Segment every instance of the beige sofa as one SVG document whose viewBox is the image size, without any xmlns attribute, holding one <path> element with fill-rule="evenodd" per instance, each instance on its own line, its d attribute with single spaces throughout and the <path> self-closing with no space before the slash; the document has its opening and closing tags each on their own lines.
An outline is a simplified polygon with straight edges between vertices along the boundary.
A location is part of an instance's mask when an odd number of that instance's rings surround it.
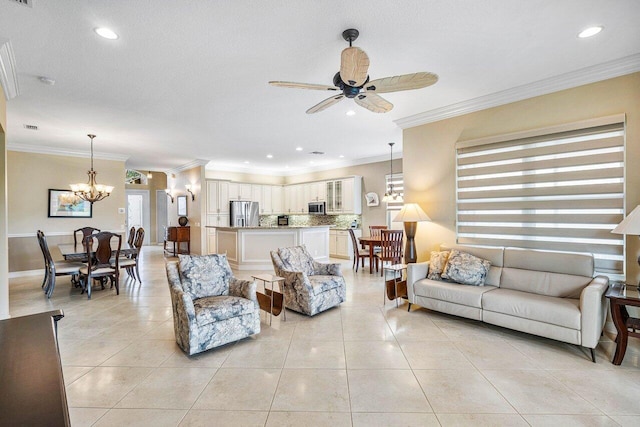
<svg viewBox="0 0 640 427">
<path fill-rule="evenodd" d="M 513 248 L 494 248 L 453 245 L 448 247 L 442 246 L 442 250 L 456 249 L 490 261 L 491 266 L 483 286 L 471 286 L 427 279 L 429 262 L 409 264 L 407 271 L 407 289 L 409 302 L 433 310 L 468 318 L 589 348 L 595 363 L 594 349 L 598 343 L 606 319 L 607 309 L 604 295 L 608 287 L 608 278 L 604 276 L 594 277 L 594 257 L 589 254 L 562 253 Z"/>
</svg>

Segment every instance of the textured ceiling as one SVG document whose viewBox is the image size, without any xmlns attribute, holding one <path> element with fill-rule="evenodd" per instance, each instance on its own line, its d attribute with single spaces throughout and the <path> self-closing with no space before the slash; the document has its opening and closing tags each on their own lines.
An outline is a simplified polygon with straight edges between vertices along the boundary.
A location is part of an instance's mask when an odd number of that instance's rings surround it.
<svg viewBox="0 0 640 427">
<path fill-rule="evenodd" d="M 128 156 L 129 167 L 164 171 L 198 159 L 212 160 L 210 166 L 256 172 L 283 173 L 388 154 L 388 142 L 395 141 L 400 150 L 402 133 L 393 121 L 640 53 L 640 0 L 558 0 L 340 1 L 197 1 L 33 1 L 32 9 L 7 0 L 0 0 L 0 39 L 10 39 L 15 55 L 21 94 L 8 102 L 8 143 L 46 147 L 56 150 L 88 150 L 87 133 L 96 133 L 95 151 Z M 360 29 L 360 37 L 354 44 L 365 50 L 371 59 L 370 79 L 421 71 L 435 72 L 441 79 L 435 86 L 419 90 L 382 95 L 396 106 L 387 114 L 370 113 L 348 99 L 316 115 L 306 115 L 304 110 L 328 97 L 329 93 L 271 87 L 266 82 L 276 80 L 329 84 L 339 67 L 341 50 L 347 46 L 340 33 L 346 28 Z M 577 39 L 577 32 L 591 25 L 604 25 L 604 32 L 590 39 Z M 121 37 L 113 42 L 99 37 L 92 30 L 103 25 L 112 29 Z M 56 79 L 53 87 L 39 81 L 38 75 Z M 37 132 L 24 129 L 24 123 L 40 126 Z M 314 150 L 326 152 L 322 157 L 308 154 Z M 348 118 L 345 113 L 352 108 L 357 114 Z"/>
</svg>

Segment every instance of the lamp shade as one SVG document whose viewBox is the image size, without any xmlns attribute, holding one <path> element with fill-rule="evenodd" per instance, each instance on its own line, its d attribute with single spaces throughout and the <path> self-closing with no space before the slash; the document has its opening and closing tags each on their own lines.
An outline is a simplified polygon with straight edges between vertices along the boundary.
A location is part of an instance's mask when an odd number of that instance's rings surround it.
<svg viewBox="0 0 640 427">
<path fill-rule="evenodd" d="M 611 231 L 612 233 L 619 234 L 640 235 L 640 204 L 619 224 Z"/>
<path fill-rule="evenodd" d="M 393 220 L 393 222 L 418 222 L 431 221 L 429 217 L 422 209 L 417 203 L 409 203 L 404 205 L 400 211 Z"/>
</svg>

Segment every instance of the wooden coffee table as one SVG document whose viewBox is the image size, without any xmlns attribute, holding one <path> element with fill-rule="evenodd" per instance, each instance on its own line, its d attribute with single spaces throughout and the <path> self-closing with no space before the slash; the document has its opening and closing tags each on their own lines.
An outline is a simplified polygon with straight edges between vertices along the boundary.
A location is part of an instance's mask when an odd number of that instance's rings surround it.
<svg viewBox="0 0 640 427">
<path fill-rule="evenodd" d="M 614 324 L 617 330 L 616 344 L 616 348 L 612 364 L 617 365 L 621 364 L 625 354 L 627 345 L 628 337 L 640 338 L 640 319 L 629 316 L 626 306 L 631 306 L 640 307 L 640 296 L 637 286 L 623 283 L 613 283 L 608 290 L 605 295 L 609 299 L 611 312 Z"/>
</svg>

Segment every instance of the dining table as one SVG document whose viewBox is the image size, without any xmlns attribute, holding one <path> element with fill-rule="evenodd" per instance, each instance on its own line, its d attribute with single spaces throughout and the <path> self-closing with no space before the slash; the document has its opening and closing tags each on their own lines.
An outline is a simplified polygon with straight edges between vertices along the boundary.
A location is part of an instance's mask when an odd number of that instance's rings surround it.
<svg viewBox="0 0 640 427">
<path fill-rule="evenodd" d="M 69 244 L 59 244 L 58 248 L 65 260 L 72 261 L 83 262 L 87 262 L 87 251 L 85 246 L 80 243 L 76 244 L 71 243 Z M 121 247 L 120 252 L 120 256 L 128 256 L 137 253 L 137 249 L 129 247 Z M 112 243 L 112 255 L 115 255 L 117 248 L 117 244 L 114 240 Z M 96 252 L 93 250 L 92 254 Z"/>
<path fill-rule="evenodd" d="M 364 246 L 368 246 L 369 250 L 369 262 L 370 274 L 373 274 L 373 262 L 375 255 L 375 248 L 381 246 L 381 236 L 364 236 L 358 238 L 360 244 Z"/>
</svg>

